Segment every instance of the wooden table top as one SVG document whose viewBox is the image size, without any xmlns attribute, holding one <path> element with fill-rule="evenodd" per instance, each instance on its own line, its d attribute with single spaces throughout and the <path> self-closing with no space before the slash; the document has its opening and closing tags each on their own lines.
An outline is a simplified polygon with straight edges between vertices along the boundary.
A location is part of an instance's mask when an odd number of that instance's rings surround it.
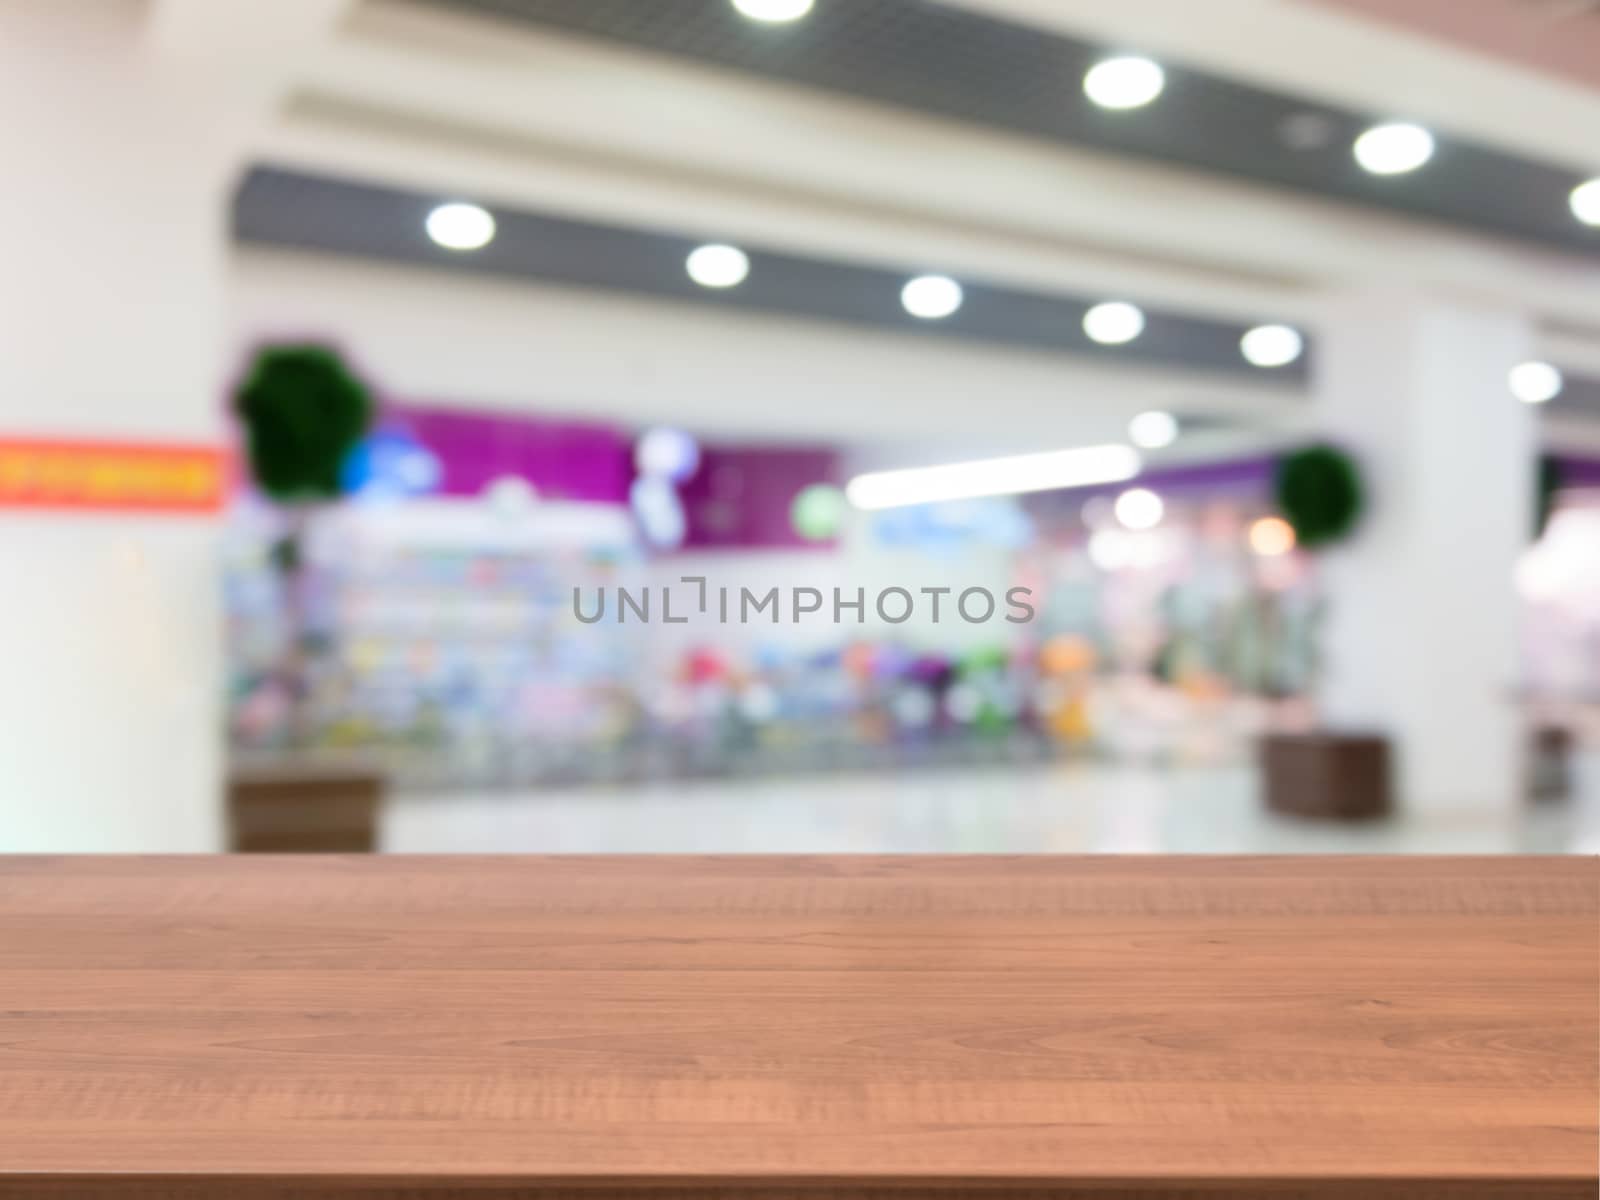
<svg viewBox="0 0 1600 1200">
<path fill-rule="evenodd" d="M 1032 857 L 375 857 L 0 858 L 0 1196 L 185 1198 L 618 1195 L 641 1184 L 679 1185 L 662 1196 L 919 1195 L 995 1189 L 1044 1197 L 1594 1197 L 1597 1155 L 1600 859 Z"/>
</svg>

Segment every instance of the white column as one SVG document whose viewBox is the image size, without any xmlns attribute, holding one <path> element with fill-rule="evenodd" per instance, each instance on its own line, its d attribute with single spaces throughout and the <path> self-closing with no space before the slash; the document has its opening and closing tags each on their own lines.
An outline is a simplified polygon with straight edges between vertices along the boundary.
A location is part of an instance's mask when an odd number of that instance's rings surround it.
<svg viewBox="0 0 1600 1200">
<path fill-rule="evenodd" d="M 143 4 L 0 0 L 0 163 L 0 437 L 214 444 L 221 440 L 221 315 L 231 118 L 195 79 L 149 54 Z M 215 517 L 0 510 L 0 851 L 205 851 L 221 847 L 221 666 Z"/>
<path fill-rule="evenodd" d="M 1520 315 L 1396 291 L 1341 297 L 1319 339 L 1318 399 L 1321 428 L 1356 454 L 1365 471 L 1370 496 L 1366 521 L 1350 541 L 1323 555 L 1330 614 L 1324 640 L 1323 714 L 1330 728 L 1383 730 L 1395 740 L 1399 805 L 1427 819 L 1508 821 L 1521 798 L 1522 733 L 1511 692 L 1517 679 L 1514 563 L 1530 536 L 1536 448 L 1534 414 L 1508 393 L 1507 371 L 1528 356 L 1531 330 Z"/>
<path fill-rule="evenodd" d="M 0 437 L 218 444 L 227 365 L 221 358 L 229 193 L 249 136 L 345 8 L 348 0 L 0 0 L 0 349 Z M 202 851 L 221 848 L 222 678 L 216 517 L 25 512 L 0 508 L 0 851 Z"/>
</svg>

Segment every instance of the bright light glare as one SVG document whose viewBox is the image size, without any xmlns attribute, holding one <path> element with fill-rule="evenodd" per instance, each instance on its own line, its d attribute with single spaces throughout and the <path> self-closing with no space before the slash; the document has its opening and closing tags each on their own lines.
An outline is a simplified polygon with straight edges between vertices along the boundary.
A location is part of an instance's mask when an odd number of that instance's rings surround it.
<svg viewBox="0 0 1600 1200">
<path fill-rule="evenodd" d="M 1147 449 L 1158 449 L 1172 444 L 1177 438 L 1180 424 L 1172 414 L 1158 409 L 1137 414 L 1129 423 L 1129 437 L 1136 446 Z"/>
<path fill-rule="evenodd" d="M 1174 550 L 1172 540 L 1160 531 L 1136 532 L 1112 528 L 1098 531 L 1090 537 L 1087 548 L 1090 561 L 1101 570 L 1111 572 L 1127 569 L 1145 569 L 1155 567 L 1170 558 Z"/>
<path fill-rule="evenodd" d="M 1155 61 L 1136 56 L 1124 56 L 1104 60 L 1095 64 L 1083 77 L 1083 90 L 1092 102 L 1103 108 L 1122 110 L 1141 107 L 1156 99 L 1164 88 L 1164 71 Z"/>
<path fill-rule="evenodd" d="M 1579 185 L 1571 192 L 1569 201 L 1572 212 L 1577 219 L 1586 225 L 1600 227 L 1600 178 L 1595 178 Z"/>
<path fill-rule="evenodd" d="M 1241 337 L 1241 352 L 1248 363 L 1261 368 L 1273 368 L 1290 364 L 1299 358 L 1303 350 L 1303 339 L 1299 332 L 1288 326 L 1274 324 L 1254 327 Z"/>
<path fill-rule="evenodd" d="M 1296 543 L 1296 537 L 1292 526 L 1283 518 L 1275 516 L 1265 516 L 1254 521 L 1249 527 L 1248 540 L 1253 553 L 1265 557 L 1276 557 L 1286 554 L 1293 549 Z"/>
<path fill-rule="evenodd" d="M 987 496 L 1006 495 L 1121 481 L 1135 476 L 1141 467 L 1140 456 L 1129 446 L 1110 444 L 1031 454 L 863 474 L 848 482 L 846 496 L 855 508 L 869 510 Z"/>
<path fill-rule="evenodd" d="M 1127 343 L 1138 337 L 1145 327 L 1144 313 L 1135 305 L 1118 301 L 1098 304 L 1088 310 L 1083 319 L 1083 329 L 1087 336 L 1097 343 L 1111 345 Z"/>
<path fill-rule="evenodd" d="M 902 304 L 908 313 L 921 319 L 940 319 L 953 313 L 962 305 L 963 291 L 959 283 L 948 277 L 940 275 L 922 275 L 909 280 L 904 286 L 901 294 Z"/>
<path fill-rule="evenodd" d="M 1527 404 L 1539 404 L 1549 401 L 1559 394 L 1563 386 L 1563 378 L 1560 371 L 1551 364 L 1540 361 L 1530 361 L 1519 364 L 1510 371 L 1508 379 L 1510 390 L 1517 399 Z"/>
<path fill-rule="evenodd" d="M 445 248 L 462 251 L 479 249 L 493 239 L 496 229 L 495 220 L 489 212 L 478 205 L 457 202 L 438 205 L 428 214 L 425 225 L 426 231 L 431 240 Z"/>
<path fill-rule="evenodd" d="M 1117 498 L 1114 511 L 1119 522 L 1127 528 L 1133 530 L 1143 530 L 1152 529 L 1161 522 L 1165 509 L 1164 503 L 1159 495 L 1146 488 L 1134 488 L 1121 493 Z"/>
<path fill-rule="evenodd" d="M 1523 597 L 1551 606 L 1559 617 L 1586 624 L 1600 608 L 1600 510 L 1573 506 L 1559 509 L 1553 513 L 1541 539 L 1526 550 L 1517 565 L 1515 578 L 1518 590 Z"/>
<path fill-rule="evenodd" d="M 641 476 L 660 477 L 680 483 L 693 475 L 700 463 L 700 448 L 692 435 L 676 428 L 660 427 L 646 431 L 635 444 L 634 453 L 635 471 Z"/>
<path fill-rule="evenodd" d="M 747 255 L 737 247 L 725 244 L 709 244 L 700 246 L 690 253 L 686 261 L 686 268 L 691 280 L 702 286 L 712 288 L 726 288 L 736 286 L 748 276 L 749 262 Z"/>
<path fill-rule="evenodd" d="M 1386 123 L 1370 128 L 1358 137 L 1353 148 L 1354 156 L 1361 167 L 1370 173 L 1381 175 L 1401 174 L 1420 168 L 1433 156 L 1435 145 L 1433 137 L 1425 128 L 1409 123 Z"/>
<path fill-rule="evenodd" d="M 1093 533 L 1088 542 L 1088 554 L 1094 565 L 1103 571 L 1113 571 L 1128 565 L 1131 557 L 1131 546 L 1128 533 L 1115 529 L 1103 529 Z"/>
<path fill-rule="evenodd" d="M 813 6 L 813 0 L 732 0 L 733 6 L 738 12 L 749 19 L 769 23 L 779 23 L 797 20 L 809 13 Z"/>
</svg>

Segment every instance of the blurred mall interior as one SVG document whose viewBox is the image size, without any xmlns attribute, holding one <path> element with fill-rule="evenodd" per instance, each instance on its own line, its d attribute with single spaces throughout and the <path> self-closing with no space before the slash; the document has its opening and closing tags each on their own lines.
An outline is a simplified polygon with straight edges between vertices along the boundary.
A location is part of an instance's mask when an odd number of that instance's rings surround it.
<svg viewBox="0 0 1600 1200">
<path fill-rule="evenodd" d="M 0 851 L 1529 851 L 1600 851 L 1600 4 L 1558 0 L 0 0 Z"/>
</svg>

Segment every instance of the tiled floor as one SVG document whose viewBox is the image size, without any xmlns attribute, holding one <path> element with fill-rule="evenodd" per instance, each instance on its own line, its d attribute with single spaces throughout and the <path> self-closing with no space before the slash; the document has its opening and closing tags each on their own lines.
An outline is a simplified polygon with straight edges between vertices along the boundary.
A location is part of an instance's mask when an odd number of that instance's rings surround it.
<svg viewBox="0 0 1600 1200">
<path fill-rule="evenodd" d="M 1178 769 L 1053 766 L 1049 767 L 845 774 L 772 779 L 678 783 L 645 788 L 401 796 L 391 803 L 384 822 L 384 849 L 397 852 L 813 852 L 968 852 L 1411 853 L 1600 852 L 1600 811 L 1585 802 L 1540 805 L 1515 818 L 1425 819 L 1401 816 L 1379 823 L 1353 826 L 1292 821 L 1262 811 L 1252 768 Z"/>
</svg>

